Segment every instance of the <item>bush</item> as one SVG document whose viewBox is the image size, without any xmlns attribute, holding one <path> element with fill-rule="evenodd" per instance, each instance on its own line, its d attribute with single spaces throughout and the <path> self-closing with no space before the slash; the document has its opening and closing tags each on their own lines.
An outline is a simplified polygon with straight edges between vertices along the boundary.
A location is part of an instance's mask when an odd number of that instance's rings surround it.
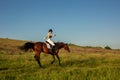
<svg viewBox="0 0 120 80">
<path fill-rule="evenodd" d="M 105 46 L 105 50 L 106 49 L 112 50 L 111 49 L 109 46 Z"/>
</svg>

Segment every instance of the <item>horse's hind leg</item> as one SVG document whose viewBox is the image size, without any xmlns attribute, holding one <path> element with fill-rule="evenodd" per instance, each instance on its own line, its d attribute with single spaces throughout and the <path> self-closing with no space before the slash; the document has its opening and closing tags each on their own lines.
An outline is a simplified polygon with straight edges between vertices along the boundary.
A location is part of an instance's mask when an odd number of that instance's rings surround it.
<svg viewBox="0 0 120 80">
<path fill-rule="evenodd" d="M 36 55 L 34 57 L 35 59 L 38 63 L 40 67 L 42 67 L 40 61 L 40 57 Z"/>
</svg>

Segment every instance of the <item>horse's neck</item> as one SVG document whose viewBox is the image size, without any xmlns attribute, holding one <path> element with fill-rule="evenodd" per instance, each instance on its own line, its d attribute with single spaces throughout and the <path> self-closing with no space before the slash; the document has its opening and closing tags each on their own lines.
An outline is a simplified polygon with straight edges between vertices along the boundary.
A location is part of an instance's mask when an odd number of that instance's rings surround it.
<svg viewBox="0 0 120 80">
<path fill-rule="evenodd" d="M 55 45 L 60 49 L 63 48 L 64 45 L 61 43 L 59 43 Z"/>
</svg>

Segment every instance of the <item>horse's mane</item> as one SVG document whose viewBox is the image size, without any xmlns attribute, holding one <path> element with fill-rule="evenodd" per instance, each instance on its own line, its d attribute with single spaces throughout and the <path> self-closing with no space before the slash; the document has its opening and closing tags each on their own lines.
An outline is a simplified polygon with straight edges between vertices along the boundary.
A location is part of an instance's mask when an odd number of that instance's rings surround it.
<svg viewBox="0 0 120 80">
<path fill-rule="evenodd" d="M 55 42 L 55 44 L 59 49 L 63 47 L 65 44 L 64 42 Z"/>
<path fill-rule="evenodd" d="M 55 42 L 55 44 L 65 44 L 67 43 L 61 42 Z"/>
</svg>

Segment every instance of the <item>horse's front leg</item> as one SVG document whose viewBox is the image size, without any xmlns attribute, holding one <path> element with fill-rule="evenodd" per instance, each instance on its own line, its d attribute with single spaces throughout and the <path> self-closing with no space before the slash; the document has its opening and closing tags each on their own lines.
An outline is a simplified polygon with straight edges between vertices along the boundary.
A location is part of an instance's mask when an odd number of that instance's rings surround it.
<svg viewBox="0 0 120 80">
<path fill-rule="evenodd" d="M 61 65 L 60 59 L 58 54 L 59 52 L 59 48 L 57 51 L 56 49 L 56 54 L 55 54 L 59 62 L 59 65 Z"/>
<path fill-rule="evenodd" d="M 55 60 L 55 55 L 51 55 L 53 56 L 53 61 L 50 63 L 53 64 Z"/>
<path fill-rule="evenodd" d="M 59 55 L 58 57 L 58 53 L 56 56 L 59 62 L 59 65 L 61 65 Z"/>
</svg>

